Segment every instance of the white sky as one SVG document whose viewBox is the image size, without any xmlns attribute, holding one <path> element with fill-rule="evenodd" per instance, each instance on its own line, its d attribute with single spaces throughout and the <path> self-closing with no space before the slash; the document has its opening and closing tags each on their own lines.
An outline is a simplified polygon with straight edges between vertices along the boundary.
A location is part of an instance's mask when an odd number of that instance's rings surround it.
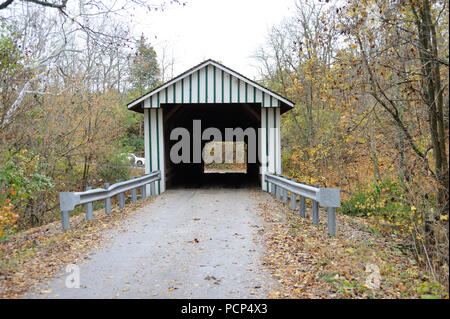
<svg viewBox="0 0 450 319">
<path fill-rule="evenodd" d="M 265 43 L 267 33 L 270 27 L 281 22 L 283 18 L 289 16 L 289 9 L 293 7 L 294 0 L 184 0 L 188 2 L 185 6 L 169 5 L 164 12 L 143 12 L 136 14 L 134 31 L 136 35 L 143 33 L 152 43 L 159 55 L 160 53 L 159 45 L 166 45 L 169 49 L 169 55 L 173 55 L 175 60 L 174 71 L 174 76 L 209 58 L 213 59 L 250 78 L 258 77 L 257 69 L 253 66 L 256 62 L 251 57 L 259 47 Z"/>
</svg>

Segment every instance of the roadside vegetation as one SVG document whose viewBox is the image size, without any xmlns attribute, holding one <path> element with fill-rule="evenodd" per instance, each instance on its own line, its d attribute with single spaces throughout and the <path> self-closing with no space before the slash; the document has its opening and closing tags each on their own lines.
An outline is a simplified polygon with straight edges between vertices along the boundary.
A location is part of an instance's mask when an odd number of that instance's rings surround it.
<svg viewBox="0 0 450 319">
<path fill-rule="evenodd" d="M 56 9 L 44 1 L 40 5 L 29 1 L 15 1 L 0 11 L 0 241 L 5 240 L 18 231 L 47 224 L 60 218 L 58 195 L 60 191 L 84 190 L 87 186 L 102 187 L 105 182 L 112 184 L 133 174 L 127 154 L 133 153 L 143 157 L 143 115 L 128 111 L 125 104 L 160 83 L 160 63 L 150 42 L 143 36 L 133 39 L 129 25 L 123 23 L 108 4 L 101 1 L 92 1 L 78 6 L 70 1 L 66 5 Z M 147 5 L 143 1 L 142 8 L 150 10 L 160 7 Z M 128 8 L 121 8 L 120 14 L 126 14 Z"/>
<path fill-rule="evenodd" d="M 272 28 L 254 57 L 260 69 L 260 83 L 295 102 L 296 107 L 281 117 L 283 171 L 288 176 L 305 183 L 341 188 L 342 204 L 337 216 L 351 236 L 356 226 L 364 240 L 320 237 L 312 226 L 287 213 L 270 238 L 271 246 L 281 250 L 270 265 L 278 268 L 282 276 L 289 274 L 298 279 L 295 290 L 278 294 L 293 297 L 308 297 L 303 284 L 317 281 L 326 285 L 323 292 L 315 291 L 313 296 L 383 298 L 448 297 L 449 266 L 449 13 L 448 0 L 380 0 L 310 1 L 293 0 L 293 15 Z M 125 104 L 169 78 L 167 60 L 158 58 L 150 40 L 132 33 L 132 25 L 124 18 L 137 8 L 150 12 L 163 8 L 165 4 L 151 5 L 144 1 L 124 1 L 124 8 L 110 8 L 106 1 L 96 0 L 85 2 L 15 0 L 0 3 L 0 245 L 15 245 L 17 236 L 60 219 L 58 196 L 59 191 L 84 190 L 87 186 L 98 187 L 137 175 L 140 171 L 132 168 L 123 153 L 143 156 L 143 115 L 127 110 Z M 386 284 L 381 292 L 374 293 L 361 286 L 365 265 L 373 252 Z M 301 255 L 292 265 L 288 259 L 300 248 L 313 259 L 315 270 L 310 277 L 295 277 L 302 268 Z M 10 262 L 1 256 L 0 282 L 11 275 Z M 216 166 L 211 168 L 232 169 L 237 165 Z"/>
<path fill-rule="evenodd" d="M 296 102 L 296 108 L 281 117 L 284 174 L 305 183 L 340 188 L 343 201 L 339 213 L 363 218 L 388 234 L 402 240 L 404 245 L 413 252 L 419 264 L 431 274 L 432 278 L 448 286 L 449 242 L 448 214 L 449 210 L 449 153 L 449 55 L 448 28 L 449 17 L 448 2 L 435 0 L 397 1 L 348 0 L 343 2 L 323 1 L 296 1 L 294 15 L 271 29 L 267 41 L 255 55 L 260 64 L 264 85 Z"/>
<path fill-rule="evenodd" d="M 427 270 L 418 263 L 413 251 L 405 246 L 404 239 L 380 232 L 378 225 L 365 218 L 338 214 L 336 236 L 332 237 L 327 234 L 327 214 L 323 210 L 319 215 L 319 226 L 312 223 L 311 209 L 307 208 L 307 218 L 299 217 L 298 211 L 292 211 L 280 201 L 271 200 L 259 203 L 259 210 L 267 223 L 264 233 L 264 240 L 267 250 L 264 261 L 273 277 L 280 285 L 272 290 L 267 297 L 271 298 L 326 299 L 332 298 L 355 299 L 448 299 L 448 288 L 435 279 Z"/>
</svg>

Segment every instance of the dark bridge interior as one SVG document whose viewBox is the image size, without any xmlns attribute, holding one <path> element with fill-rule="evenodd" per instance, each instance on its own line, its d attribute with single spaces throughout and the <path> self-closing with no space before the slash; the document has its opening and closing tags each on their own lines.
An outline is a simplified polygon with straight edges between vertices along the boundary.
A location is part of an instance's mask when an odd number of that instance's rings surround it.
<svg viewBox="0 0 450 319">
<path fill-rule="evenodd" d="M 166 181 L 167 188 L 178 188 L 229 187 L 234 188 L 258 186 L 260 181 L 258 157 L 256 163 L 248 163 L 249 159 L 249 155 L 247 154 L 247 173 L 204 173 L 204 165 L 203 158 L 201 163 L 193 163 L 193 120 L 201 120 L 201 133 L 207 128 L 212 127 L 219 129 L 222 135 L 222 140 L 225 141 L 225 128 L 240 128 L 244 129 L 252 127 L 257 134 L 260 123 L 260 111 L 261 107 L 259 103 L 257 104 L 170 104 L 163 105 L 164 111 L 164 126 Z M 179 140 L 170 140 L 170 134 L 173 129 L 181 126 L 190 132 L 190 163 L 173 163 L 170 157 L 170 150 Z M 201 150 L 209 140 L 202 141 L 201 146 Z M 244 142 L 248 144 L 249 142 L 246 136 Z"/>
</svg>

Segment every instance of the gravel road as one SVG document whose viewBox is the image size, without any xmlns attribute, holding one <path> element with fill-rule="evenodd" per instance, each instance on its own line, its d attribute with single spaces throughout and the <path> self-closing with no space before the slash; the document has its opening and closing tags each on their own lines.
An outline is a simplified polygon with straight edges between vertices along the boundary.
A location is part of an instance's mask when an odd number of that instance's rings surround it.
<svg viewBox="0 0 450 319">
<path fill-rule="evenodd" d="M 125 220 L 121 225 L 105 233 L 106 242 L 103 248 L 92 252 L 86 263 L 79 265 L 81 288 L 65 288 L 66 274 L 64 270 L 46 285 L 40 287 L 25 298 L 264 298 L 275 283 L 262 265 L 263 246 L 261 231 L 264 225 L 256 209 L 257 203 L 270 196 L 257 189 L 244 188 L 236 189 L 214 189 L 187 189 L 169 190 Z"/>
</svg>

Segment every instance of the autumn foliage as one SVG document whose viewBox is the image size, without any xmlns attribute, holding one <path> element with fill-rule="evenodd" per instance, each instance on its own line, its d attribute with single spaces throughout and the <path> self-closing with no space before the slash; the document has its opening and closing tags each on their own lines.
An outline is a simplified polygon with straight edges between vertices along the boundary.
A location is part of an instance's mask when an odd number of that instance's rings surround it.
<svg viewBox="0 0 450 319">
<path fill-rule="evenodd" d="M 448 281 L 448 39 L 448 4 L 444 1 L 350 1 L 333 3 L 296 1 L 296 13 L 291 19 L 271 29 L 267 45 L 257 53 L 266 85 L 295 101 L 298 107 L 282 116 L 283 165 L 285 174 L 307 183 L 341 188 L 344 201 L 340 213 L 365 217 L 394 236 L 402 237 L 421 263 L 444 282 Z"/>
</svg>

